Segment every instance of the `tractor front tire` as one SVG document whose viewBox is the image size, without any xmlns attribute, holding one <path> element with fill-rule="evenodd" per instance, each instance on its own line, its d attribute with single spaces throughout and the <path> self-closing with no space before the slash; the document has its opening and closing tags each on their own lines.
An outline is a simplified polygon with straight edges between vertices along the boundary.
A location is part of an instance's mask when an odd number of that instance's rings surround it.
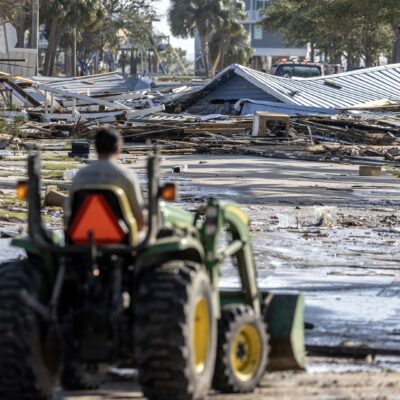
<svg viewBox="0 0 400 400">
<path fill-rule="evenodd" d="M 45 297 L 48 295 L 44 281 L 28 260 L 16 260 L 0 265 L 0 399 L 5 400 L 51 400 L 58 378 L 60 353 L 59 338 L 55 332 L 28 307 L 22 300 L 21 292 L 25 291 L 40 301 L 45 301 Z"/>
<path fill-rule="evenodd" d="M 213 307 L 211 284 L 207 273 L 203 267 L 194 263 L 177 261 L 167 263 L 157 268 L 143 278 L 140 284 L 136 308 L 136 333 L 139 380 L 145 397 L 151 400 L 200 400 L 206 397 L 211 386 L 215 363 L 217 340 L 217 323 Z"/>
<path fill-rule="evenodd" d="M 213 383 L 213 388 L 223 393 L 244 393 L 253 391 L 259 384 L 265 372 L 267 361 L 268 351 L 268 338 L 265 325 L 261 318 L 256 316 L 252 308 L 246 305 L 230 305 L 223 308 L 221 317 L 218 328 L 218 345 L 217 358 Z"/>
</svg>

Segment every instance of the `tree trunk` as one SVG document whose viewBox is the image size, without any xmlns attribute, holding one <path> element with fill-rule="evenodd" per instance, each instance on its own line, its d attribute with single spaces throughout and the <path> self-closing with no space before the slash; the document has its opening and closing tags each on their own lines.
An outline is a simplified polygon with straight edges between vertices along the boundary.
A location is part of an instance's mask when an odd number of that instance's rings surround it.
<svg viewBox="0 0 400 400">
<path fill-rule="evenodd" d="M 209 65 L 209 51 L 207 38 L 207 34 L 202 32 L 202 33 L 199 32 L 201 47 L 203 58 L 203 59 L 205 74 L 207 78 L 210 76 Z"/>
<path fill-rule="evenodd" d="M 76 27 L 73 31 L 73 41 L 72 48 L 71 67 L 71 72 L 74 77 L 78 74 L 76 74 L 77 67 L 76 69 L 77 61 L 77 32 Z"/>
<path fill-rule="evenodd" d="M 213 77 L 216 75 L 216 72 L 221 63 L 223 57 L 224 39 L 224 35 L 222 32 L 220 42 L 218 48 L 218 52 L 213 64 L 211 72 Z M 223 69 L 223 64 L 222 67 Z"/>
<path fill-rule="evenodd" d="M 49 63 L 49 76 L 54 76 L 55 70 L 55 66 L 57 55 L 58 46 L 61 35 L 61 30 L 59 30 L 56 35 L 54 44 L 53 49 Z"/>
<path fill-rule="evenodd" d="M 395 36 L 392 47 L 392 62 L 395 63 L 399 63 L 400 61 L 400 19 L 393 24 L 393 29 Z"/>
<path fill-rule="evenodd" d="M 355 66 L 354 63 L 355 65 L 355 58 L 353 54 L 349 52 L 346 54 L 347 68 L 347 69 L 351 68 Z"/>
<path fill-rule="evenodd" d="M 121 56 L 121 64 L 122 74 L 125 75 L 125 52 L 123 49 Z M 143 74 L 143 71 L 142 72 Z"/>
<path fill-rule="evenodd" d="M 310 48 L 310 58 L 311 62 L 315 62 L 315 47 L 314 43 L 311 43 Z"/>
<path fill-rule="evenodd" d="M 19 21 L 22 22 L 17 28 L 17 42 L 16 47 L 19 48 L 24 48 L 25 46 L 25 27 L 23 21 Z"/>
<path fill-rule="evenodd" d="M 64 19 L 54 18 L 51 24 L 50 33 L 48 40 L 48 46 L 46 52 L 44 70 L 44 74 L 47 76 L 52 76 L 54 73 L 55 62 L 57 53 L 58 46 L 61 38 L 64 32 L 66 24 L 66 17 L 62 18 Z"/>
<path fill-rule="evenodd" d="M 50 34 L 48 40 L 48 46 L 46 50 L 45 60 L 44 67 L 44 74 L 45 76 L 49 76 L 50 68 L 50 61 L 53 56 L 55 53 L 54 49 L 55 45 L 57 48 L 56 37 L 58 27 L 59 23 L 58 25 L 59 20 L 56 18 L 54 18 L 51 24 L 50 30 Z"/>
<path fill-rule="evenodd" d="M 58 46 L 61 38 L 64 32 L 66 23 L 65 24 L 66 19 L 64 18 L 62 21 L 56 34 L 54 46 L 52 55 L 50 59 L 49 68 L 49 76 L 53 76 L 55 72 L 55 65 L 57 54 Z"/>
<path fill-rule="evenodd" d="M 221 70 L 225 68 L 225 50 L 226 52 L 225 45 L 225 32 L 223 35 L 223 39 L 221 45 L 222 45 L 221 54 L 221 60 L 220 62 Z"/>
<path fill-rule="evenodd" d="M 376 61 L 377 61 L 375 55 L 374 56 L 373 52 L 366 51 L 365 54 L 364 58 L 365 62 L 365 66 L 368 68 L 369 67 L 373 67 Z"/>
<path fill-rule="evenodd" d="M 70 52 L 65 51 L 64 64 L 64 72 L 66 76 L 70 76 L 71 72 L 71 56 Z"/>
</svg>

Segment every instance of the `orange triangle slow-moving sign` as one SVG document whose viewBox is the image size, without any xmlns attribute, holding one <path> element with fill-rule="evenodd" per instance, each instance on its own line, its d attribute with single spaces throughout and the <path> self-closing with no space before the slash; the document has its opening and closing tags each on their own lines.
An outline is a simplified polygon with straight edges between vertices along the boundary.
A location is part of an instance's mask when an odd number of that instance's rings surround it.
<svg viewBox="0 0 400 400">
<path fill-rule="evenodd" d="M 108 244 L 121 243 L 124 238 L 124 233 L 118 222 L 118 221 L 111 208 L 103 196 L 99 194 L 94 194 L 86 197 L 69 230 L 70 237 L 73 242 L 79 244 L 87 244 L 89 241 L 89 233 L 92 232 L 94 242 L 101 244 Z"/>
</svg>

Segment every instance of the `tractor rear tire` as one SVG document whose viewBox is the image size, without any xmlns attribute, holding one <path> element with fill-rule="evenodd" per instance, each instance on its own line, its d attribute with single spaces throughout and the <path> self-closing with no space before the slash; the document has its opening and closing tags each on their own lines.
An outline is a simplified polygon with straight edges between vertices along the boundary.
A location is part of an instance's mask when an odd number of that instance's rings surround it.
<svg viewBox="0 0 400 400">
<path fill-rule="evenodd" d="M 48 400 L 52 398 L 54 389 L 58 380 L 60 353 L 60 343 L 58 334 L 42 320 L 22 301 L 21 294 L 23 290 L 41 301 L 46 301 L 48 294 L 42 276 L 36 272 L 33 265 L 27 260 L 16 260 L 5 263 L 0 266 L 0 399 L 5 400 Z"/>
<path fill-rule="evenodd" d="M 66 359 L 64 361 L 64 365 L 63 370 L 61 376 L 61 384 L 64 389 L 69 391 L 92 390 L 98 389 L 104 380 L 105 377 L 104 374 L 97 370 L 98 366 L 95 365 L 93 366 L 77 361 Z"/>
<path fill-rule="evenodd" d="M 140 284 L 136 306 L 136 336 L 139 379 L 145 397 L 150 400 L 200 400 L 206 397 L 211 386 L 215 363 L 217 340 L 217 323 L 213 306 L 211 285 L 208 274 L 202 266 L 194 263 L 177 261 L 167 263 L 157 268 L 143 278 Z"/>
<path fill-rule="evenodd" d="M 253 391 L 259 384 L 265 372 L 269 350 L 268 347 L 268 339 L 266 327 L 261 318 L 256 316 L 252 308 L 246 305 L 230 305 L 223 308 L 221 317 L 218 327 L 218 347 L 215 371 L 213 382 L 213 388 L 223 393 L 245 393 Z"/>
</svg>

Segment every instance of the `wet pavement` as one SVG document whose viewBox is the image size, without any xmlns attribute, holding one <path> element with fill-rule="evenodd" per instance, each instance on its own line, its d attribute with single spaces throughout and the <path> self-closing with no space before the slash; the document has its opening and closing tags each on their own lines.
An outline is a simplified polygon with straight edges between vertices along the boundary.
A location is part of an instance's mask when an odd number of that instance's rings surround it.
<svg viewBox="0 0 400 400">
<path fill-rule="evenodd" d="M 338 345 L 349 341 L 364 345 L 399 349 L 400 321 L 400 283 L 398 269 L 400 258 L 400 221 L 397 210 L 400 200 L 399 181 L 389 175 L 378 177 L 359 177 L 357 166 L 336 164 L 230 156 L 173 156 L 163 160 L 163 180 L 180 183 L 181 206 L 193 210 L 210 196 L 235 201 L 241 204 L 252 220 L 251 228 L 260 286 L 268 290 L 304 292 L 306 301 L 306 320 L 313 329 L 307 330 L 307 344 Z M 229 264 L 223 270 L 221 286 L 234 286 L 238 284 L 237 274 Z M 127 166 L 138 173 L 144 184 L 145 178 L 143 171 L 145 159 L 140 156 Z M 5 241 L 0 240 L 0 261 L 14 254 Z M 322 221 L 317 227 L 315 219 L 325 210 L 329 215 L 328 221 Z M 171 168 L 177 165 L 187 166 L 187 171 L 174 175 Z"/>
<path fill-rule="evenodd" d="M 306 302 L 305 317 L 307 324 L 306 341 L 308 345 L 366 347 L 400 351 L 400 276 L 398 269 L 400 258 L 400 220 L 398 214 L 400 199 L 399 181 L 389 175 L 378 177 L 358 177 L 358 166 L 284 160 L 276 160 L 239 156 L 176 156 L 165 159 L 163 181 L 172 180 L 180 183 L 182 195 L 181 206 L 192 210 L 209 196 L 240 203 L 253 221 L 251 228 L 260 286 L 271 291 L 304 292 Z M 375 377 L 368 377 L 369 373 L 378 372 L 385 383 L 384 371 L 398 371 L 400 363 L 398 358 L 388 358 L 350 367 L 343 362 L 330 360 L 325 363 L 314 363 L 312 359 L 308 369 L 310 373 L 321 374 L 328 371 L 338 375 L 354 368 L 362 386 Z M 317 390 L 315 395 L 308 393 L 305 398 L 326 399 L 397 398 L 387 394 L 375 397 L 363 392 L 358 398 L 347 392 L 330 394 Z M 80 400 L 140 398 L 140 391 L 128 396 L 119 389 L 109 394 L 102 394 L 76 398 Z M 238 284 L 237 275 L 231 265 L 225 265 L 222 272 L 221 286 L 230 287 Z M 5 240 L 0 240 L 0 261 L 13 255 Z M 145 181 L 143 172 L 144 160 L 140 158 L 130 166 L 140 173 L 141 181 Z M 188 165 L 188 171 L 174 175 L 171 171 L 174 165 Z M 319 221 L 315 213 L 329 207 L 329 218 Z M 281 395 L 272 382 L 265 393 Z M 258 397 L 235 397 L 235 399 L 258 399 Z M 395 387 L 394 394 L 400 395 L 400 388 Z M 296 398 L 290 395 L 279 398 Z M 292 378 L 290 385 L 298 378 Z M 365 368 L 367 376 L 362 375 Z"/>
</svg>

